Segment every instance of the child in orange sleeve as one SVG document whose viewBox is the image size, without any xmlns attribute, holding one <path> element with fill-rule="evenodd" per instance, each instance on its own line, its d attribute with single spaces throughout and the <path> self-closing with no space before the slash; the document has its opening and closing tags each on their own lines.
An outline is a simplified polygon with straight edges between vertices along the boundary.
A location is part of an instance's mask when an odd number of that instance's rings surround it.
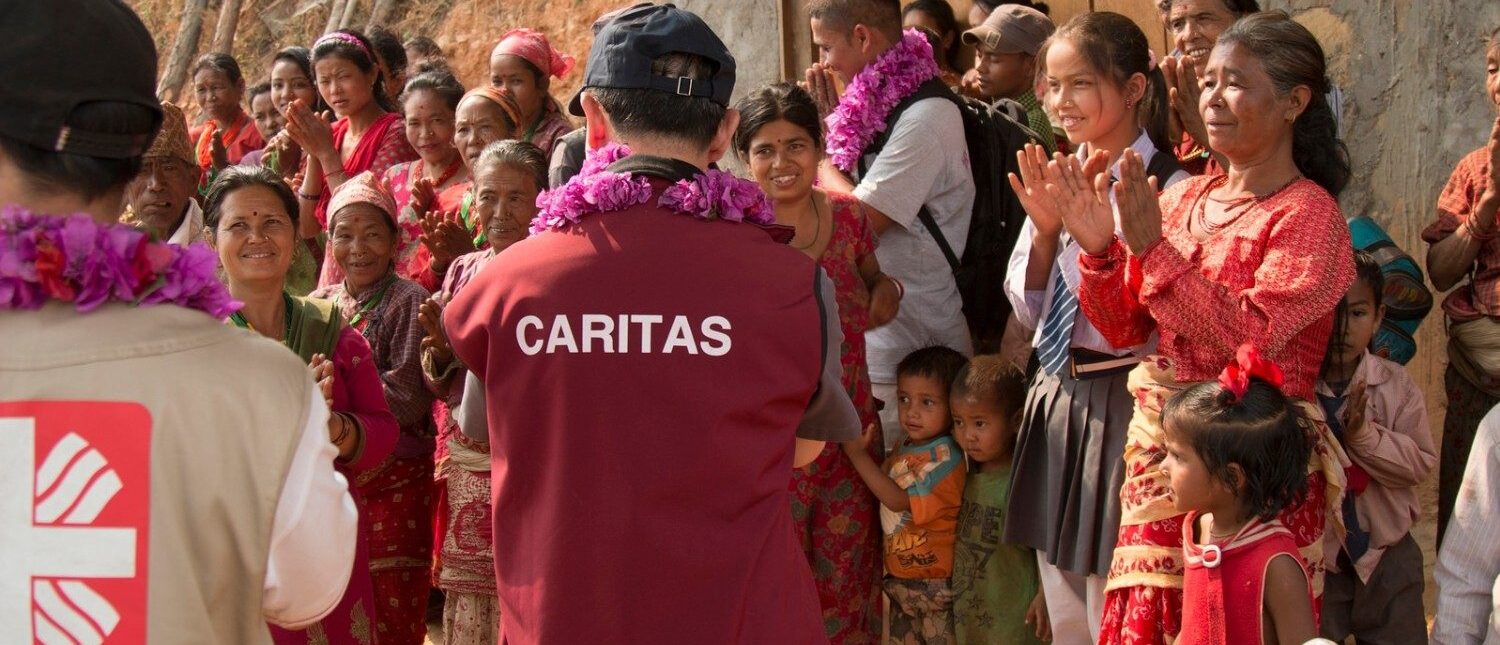
<svg viewBox="0 0 1500 645">
<path fill-rule="evenodd" d="M 949 580 L 953 567 L 954 543 L 966 472 L 963 451 L 951 436 L 952 416 L 949 407 L 949 393 L 956 376 L 966 363 L 965 357 L 953 349 L 937 346 L 918 350 L 905 357 L 897 366 L 898 417 L 906 436 L 887 459 L 883 469 L 868 455 L 867 446 L 879 438 L 879 429 L 872 425 L 861 439 L 844 445 L 857 471 L 880 500 L 886 569 L 885 591 L 891 600 L 890 637 L 892 642 L 932 644 L 953 642 L 953 595 Z"/>
</svg>

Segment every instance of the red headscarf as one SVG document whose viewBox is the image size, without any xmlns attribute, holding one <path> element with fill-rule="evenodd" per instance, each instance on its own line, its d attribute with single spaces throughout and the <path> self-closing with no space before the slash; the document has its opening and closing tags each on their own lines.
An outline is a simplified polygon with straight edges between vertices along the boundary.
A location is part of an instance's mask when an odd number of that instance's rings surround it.
<svg viewBox="0 0 1500 645">
<path fill-rule="evenodd" d="M 574 66 L 575 59 L 554 49 L 550 44 L 546 36 L 540 32 L 524 28 L 517 28 L 506 33 L 493 51 L 492 55 L 505 54 L 517 56 L 525 60 L 547 75 L 560 78 L 566 75 Z"/>
</svg>

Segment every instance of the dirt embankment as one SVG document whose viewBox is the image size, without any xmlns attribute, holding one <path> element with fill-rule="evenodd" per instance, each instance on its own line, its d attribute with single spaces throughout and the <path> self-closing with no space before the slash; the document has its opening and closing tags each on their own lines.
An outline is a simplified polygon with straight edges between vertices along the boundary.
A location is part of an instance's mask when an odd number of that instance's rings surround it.
<svg viewBox="0 0 1500 645">
<path fill-rule="evenodd" d="M 447 54 L 451 67 L 466 86 L 486 81 L 488 52 L 508 29 L 525 26 L 545 32 L 558 48 L 583 60 L 591 40 L 590 24 L 598 16 L 625 3 L 621 0 L 397 0 L 385 25 L 404 40 L 421 34 L 434 38 Z M 343 4 L 343 0 L 245 0 L 242 5 L 232 53 L 237 58 L 250 84 L 266 79 L 271 59 L 278 49 L 291 45 L 310 46 L 328 23 L 330 4 Z M 155 39 L 159 55 L 159 68 L 165 70 L 183 18 L 184 0 L 126 0 L 142 17 Z M 205 9 L 196 55 L 209 51 L 219 18 L 221 0 L 210 0 Z M 581 62 L 568 77 L 554 82 L 553 94 L 565 98 L 578 86 L 582 73 Z M 359 29 L 367 27 L 373 0 L 348 0 L 356 3 L 349 25 Z M 184 87 L 179 101 L 191 115 L 198 111 L 189 88 Z"/>
</svg>

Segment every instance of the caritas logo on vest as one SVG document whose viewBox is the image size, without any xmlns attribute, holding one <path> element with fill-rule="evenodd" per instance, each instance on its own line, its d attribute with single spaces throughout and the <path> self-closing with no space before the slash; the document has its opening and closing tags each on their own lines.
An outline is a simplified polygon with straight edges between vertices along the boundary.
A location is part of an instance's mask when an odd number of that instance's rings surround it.
<svg viewBox="0 0 1500 645">
<path fill-rule="evenodd" d="M 148 530 L 149 526 L 151 419 L 145 407 L 131 403 L 48 401 L 44 402 L 0 402 L 0 642 L 22 644 L 136 644 L 146 642 Z"/>
</svg>

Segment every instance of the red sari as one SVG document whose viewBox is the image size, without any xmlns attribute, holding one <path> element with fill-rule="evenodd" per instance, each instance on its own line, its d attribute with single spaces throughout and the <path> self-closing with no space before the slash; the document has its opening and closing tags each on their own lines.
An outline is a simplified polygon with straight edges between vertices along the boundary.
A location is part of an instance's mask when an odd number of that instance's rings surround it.
<svg viewBox="0 0 1500 645">
<path fill-rule="evenodd" d="M 793 472 L 791 501 L 794 526 L 811 565 L 822 608 L 825 628 L 831 642 L 844 644 L 877 643 L 880 635 L 880 595 L 883 552 L 876 500 L 838 444 L 831 442 L 811 465 Z M 818 261 L 834 285 L 840 323 L 845 342 L 841 356 L 842 381 L 865 426 L 877 421 L 866 363 L 864 333 L 868 325 L 870 295 L 858 267 L 875 252 L 875 236 L 857 200 L 847 195 L 828 193 L 832 214 L 832 237 Z"/>
<path fill-rule="evenodd" d="M 1165 457 L 1159 417 L 1161 405 L 1171 394 L 1193 383 L 1214 379 L 1242 343 L 1249 342 L 1282 367 L 1286 376 L 1284 392 L 1297 399 L 1308 433 L 1317 440 L 1308 468 L 1309 495 L 1278 518 L 1291 532 L 1311 572 L 1315 593 L 1320 597 L 1323 565 L 1322 537 L 1326 529 L 1342 531 L 1337 504 L 1342 494 L 1344 457 L 1312 395 L 1333 324 L 1334 309 L 1353 280 L 1352 246 L 1344 219 L 1334 198 L 1310 180 L 1301 180 L 1256 204 L 1200 243 L 1188 229 L 1189 221 L 1201 215 L 1207 191 L 1226 178 L 1220 176 L 1185 179 L 1162 194 L 1163 238 L 1139 257 L 1130 254 L 1117 238 L 1102 256 L 1081 256 L 1080 308 L 1115 347 L 1142 344 L 1153 329 L 1159 333 L 1159 356 L 1151 357 L 1132 373 L 1129 383 L 1137 405 L 1128 431 L 1120 533 L 1110 571 L 1101 630 L 1101 643 L 1164 643 L 1181 629 L 1183 559 L 1182 515 L 1173 510 L 1172 496 L 1159 466 Z"/>
<path fill-rule="evenodd" d="M 304 630 L 291 630 L 270 626 L 274 642 L 280 645 L 368 645 L 375 642 L 377 607 L 370 566 L 370 549 L 373 524 L 368 505 L 372 487 L 360 485 L 360 481 L 387 461 L 398 441 L 399 425 L 386 402 L 370 345 L 354 328 L 344 326 L 336 332 L 336 342 L 331 352 L 325 347 L 296 348 L 297 336 L 289 330 L 287 345 L 300 354 L 327 353 L 335 369 L 331 411 L 351 414 L 359 423 L 364 434 L 361 452 L 349 463 L 337 462 L 336 469 L 348 479 L 360 517 L 356 554 L 349 583 L 339 604 L 323 619 Z M 293 307 L 294 325 L 314 324 L 303 318 L 313 308 Z M 319 321 L 326 327 L 330 321 Z"/>
<path fill-rule="evenodd" d="M 417 159 L 418 155 L 407 140 L 402 123 L 401 115 L 396 113 L 385 113 L 377 119 L 361 137 L 353 152 L 344 160 L 342 168 L 347 179 L 368 171 L 379 177 L 383 176 L 387 169 L 396 164 Z M 323 265 L 318 286 L 325 287 L 341 283 L 344 276 L 342 271 L 333 260 L 332 243 L 331 238 L 326 245 Z M 327 211 L 332 191 L 328 190 L 325 184 L 316 207 L 316 215 L 322 230 L 327 231 L 329 216 Z M 335 149 L 341 150 L 349 129 L 349 122 L 347 116 L 332 124 L 333 142 Z"/>
</svg>

